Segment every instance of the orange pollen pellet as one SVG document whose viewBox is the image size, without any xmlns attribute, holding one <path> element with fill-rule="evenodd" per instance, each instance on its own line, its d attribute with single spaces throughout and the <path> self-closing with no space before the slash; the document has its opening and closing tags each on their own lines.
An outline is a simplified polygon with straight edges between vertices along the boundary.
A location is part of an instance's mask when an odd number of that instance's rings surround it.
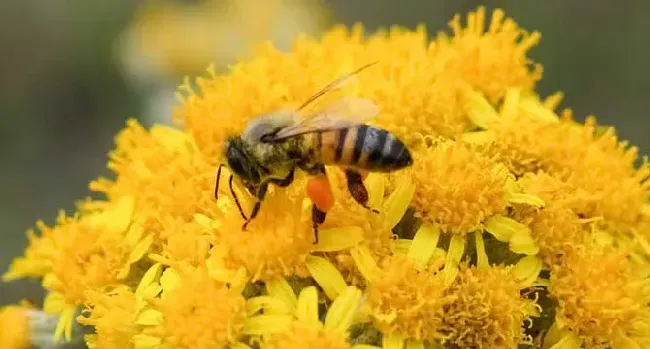
<svg viewBox="0 0 650 349">
<path fill-rule="evenodd" d="M 326 212 L 332 207 L 334 203 L 334 199 L 330 184 L 326 176 L 318 176 L 309 179 L 306 187 L 307 193 L 314 205 L 321 211 Z"/>
</svg>

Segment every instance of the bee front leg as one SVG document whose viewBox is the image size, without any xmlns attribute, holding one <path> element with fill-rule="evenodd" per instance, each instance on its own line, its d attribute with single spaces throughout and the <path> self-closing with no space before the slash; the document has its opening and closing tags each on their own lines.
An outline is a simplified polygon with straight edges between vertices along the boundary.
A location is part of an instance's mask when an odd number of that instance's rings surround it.
<svg viewBox="0 0 650 349">
<path fill-rule="evenodd" d="M 259 188 L 256 197 L 257 199 L 255 203 L 249 219 L 248 218 L 242 227 L 244 231 L 250 221 L 257 216 L 261 206 L 261 202 L 263 201 L 267 191 L 269 183 L 275 184 L 281 187 L 286 187 L 290 185 L 294 179 L 294 172 L 293 168 L 286 177 L 282 179 L 270 179 L 262 183 Z"/>
<path fill-rule="evenodd" d="M 362 175 L 358 171 L 350 169 L 346 169 L 345 172 L 347 183 L 348 190 L 352 196 L 360 205 L 369 210 L 375 213 L 379 213 L 379 211 L 368 206 L 369 195 L 366 188 L 364 184 Z"/>
<path fill-rule="evenodd" d="M 261 202 L 262 202 L 266 194 L 268 187 L 269 182 L 263 182 L 260 186 L 257 192 L 256 199 L 256 200 L 249 218 L 246 220 L 242 227 L 242 230 L 245 230 L 247 226 L 257 215 L 259 211 L 261 206 Z"/>
</svg>

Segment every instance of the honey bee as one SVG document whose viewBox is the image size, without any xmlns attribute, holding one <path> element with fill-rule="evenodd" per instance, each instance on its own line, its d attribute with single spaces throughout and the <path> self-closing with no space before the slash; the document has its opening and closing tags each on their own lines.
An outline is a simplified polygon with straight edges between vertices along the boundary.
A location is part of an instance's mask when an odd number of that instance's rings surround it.
<svg viewBox="0 0 650 349">
<path fill-rule="evenodd" d="M 363 182 L 363 172 L 390 172 L 402 169 L 412 164 L 412 158 L 408 149 L 402 141 L 386 130 L 364 124 L 378 115 L 378 107 L 368 99 L 345 97 L 318 112 L 301 117 L 300 111 L 327 92 L 342 86 L 362 70 L 374 64 L 370 63 L 332 82 L 310 98 L 295 111 L 277 112 L 257 117 L 249 123 L 241 135 L 230 137 L 225 141 L 224 152 L 228 164 L 221 164 L 218 169 L 215 191 L 215 199 L 218 193 L 222 167 L 227 166 L 231 171 L 229 186 L 244 222 L 242 230 L 256 217 L 270 184 L 287 188 L 293 181 L 296 168 L 303 171 L 309 176 L 306 190 L 312 202 L 312 220 L 314 235 L 314 244 L 318 243 L 318 231 L 334 201 L 326 173 L 326 165 L 338 166 L 345 171 L 348 191 L 358 204 L 376 213 L 380 211 L 368 206 L 368 193 Z M 246 189 L 256 200 L 248 219 L 244 213 L 233 189 L 233 174 L 239 178 Z"/>
</svg>

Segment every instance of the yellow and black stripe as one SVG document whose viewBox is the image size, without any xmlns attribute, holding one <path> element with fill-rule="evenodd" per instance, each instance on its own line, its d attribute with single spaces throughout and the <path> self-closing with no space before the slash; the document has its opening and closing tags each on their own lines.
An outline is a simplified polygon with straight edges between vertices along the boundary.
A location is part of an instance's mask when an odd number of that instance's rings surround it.
<svg viewBox="0 0 650 349">
<path fill-rule="evenodd" d="M 320 161 L 325 164 L 351 167 L 376 172 L 391 172 L 408 166 L 413 162 L 410 153 L 402 142 L 386 130 L 366 125 L 361 125 L 355 127 L 323 132 L 317 135 L 314 144 L 320 147 Z"/>
</svg>

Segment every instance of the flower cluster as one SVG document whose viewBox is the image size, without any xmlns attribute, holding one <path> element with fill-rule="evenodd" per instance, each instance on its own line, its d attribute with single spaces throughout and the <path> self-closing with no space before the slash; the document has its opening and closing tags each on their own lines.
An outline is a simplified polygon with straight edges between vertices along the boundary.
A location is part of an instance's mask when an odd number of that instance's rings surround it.
<svg viewBox="0 0 650 349">
<path fill-rule="evenodd" d="M 497 9 L 488 22 L 484 8 L 469 14 L 465 26 L 458 15 L 449 23 L 453 32 L 428 39 L 424 27 L 413 31 L 396 27 L 366 36 L 361 26 L 333 28 L 318 40 L 301 35 L 288 53 L 263 44 L 251 60 L 239 63 L 223 76 L 208 68 L 208 76 L 184 83 L 177 94 L 181 102 L 175 112 L 178 128 L 156 126 L 147 130 L 132 120 L 118 136 L 108 166 L 116 176 L 92 181 L 90 188 L 105 195 L 103 200 L 83 200 L 73 216 L 61 213 L 54 227 L 38 223 L 23 257 L 18 257 L 4 275 L 5 282 L 22 277 L 39 278 L 48 292 L 42 311 L 59 316 L 52 334 L 57 340 L 83 335 L 89 348 L 179 349 L 246 348 L 515 348 L 522 346 L 552 348 L 640 348 L 650 346 L 650 219 L 648 165 L 636 166 L 637 151 L 590 117 L 584 124 L 574 121 L 569 110 L 556 112 L 560 94 L 542 98 L 534 92 L 543 70 L 526 56 L 541 36 L 524 30 Z M 391 173 L 371 173 L 364 179 L 370 211 L 351 198 L 342 169 L 331 165 L 326 170 L 335 200 L 314 244 L 310 203 L 305 188 L 310 178 L 300 171 L 290 187 L 271 186 L 257 215 L 244 230 L 239 207 L 251 213 L 255 200 L 226 167 L 216 194 L 217 167 L 224 162 L 223 144 L 260 114 L 294 108 L 332 80 L 374 60 L 379 60 L 348 84 L 323 96 L 317 103 L 322 106 L 346 95 L 374 100 L 380 112 L 371 124 L 388 130 L 407 144 L 415 162 L 409 168 Z M 0 344 L 19 349 L 30 343 L 28 309 L 14 306 L 0 313 L 1 328 L 14 325 L 16 331 L 0 332 Z M 92 329 L 81 334 L 79 324 Z"/>
</svg>

